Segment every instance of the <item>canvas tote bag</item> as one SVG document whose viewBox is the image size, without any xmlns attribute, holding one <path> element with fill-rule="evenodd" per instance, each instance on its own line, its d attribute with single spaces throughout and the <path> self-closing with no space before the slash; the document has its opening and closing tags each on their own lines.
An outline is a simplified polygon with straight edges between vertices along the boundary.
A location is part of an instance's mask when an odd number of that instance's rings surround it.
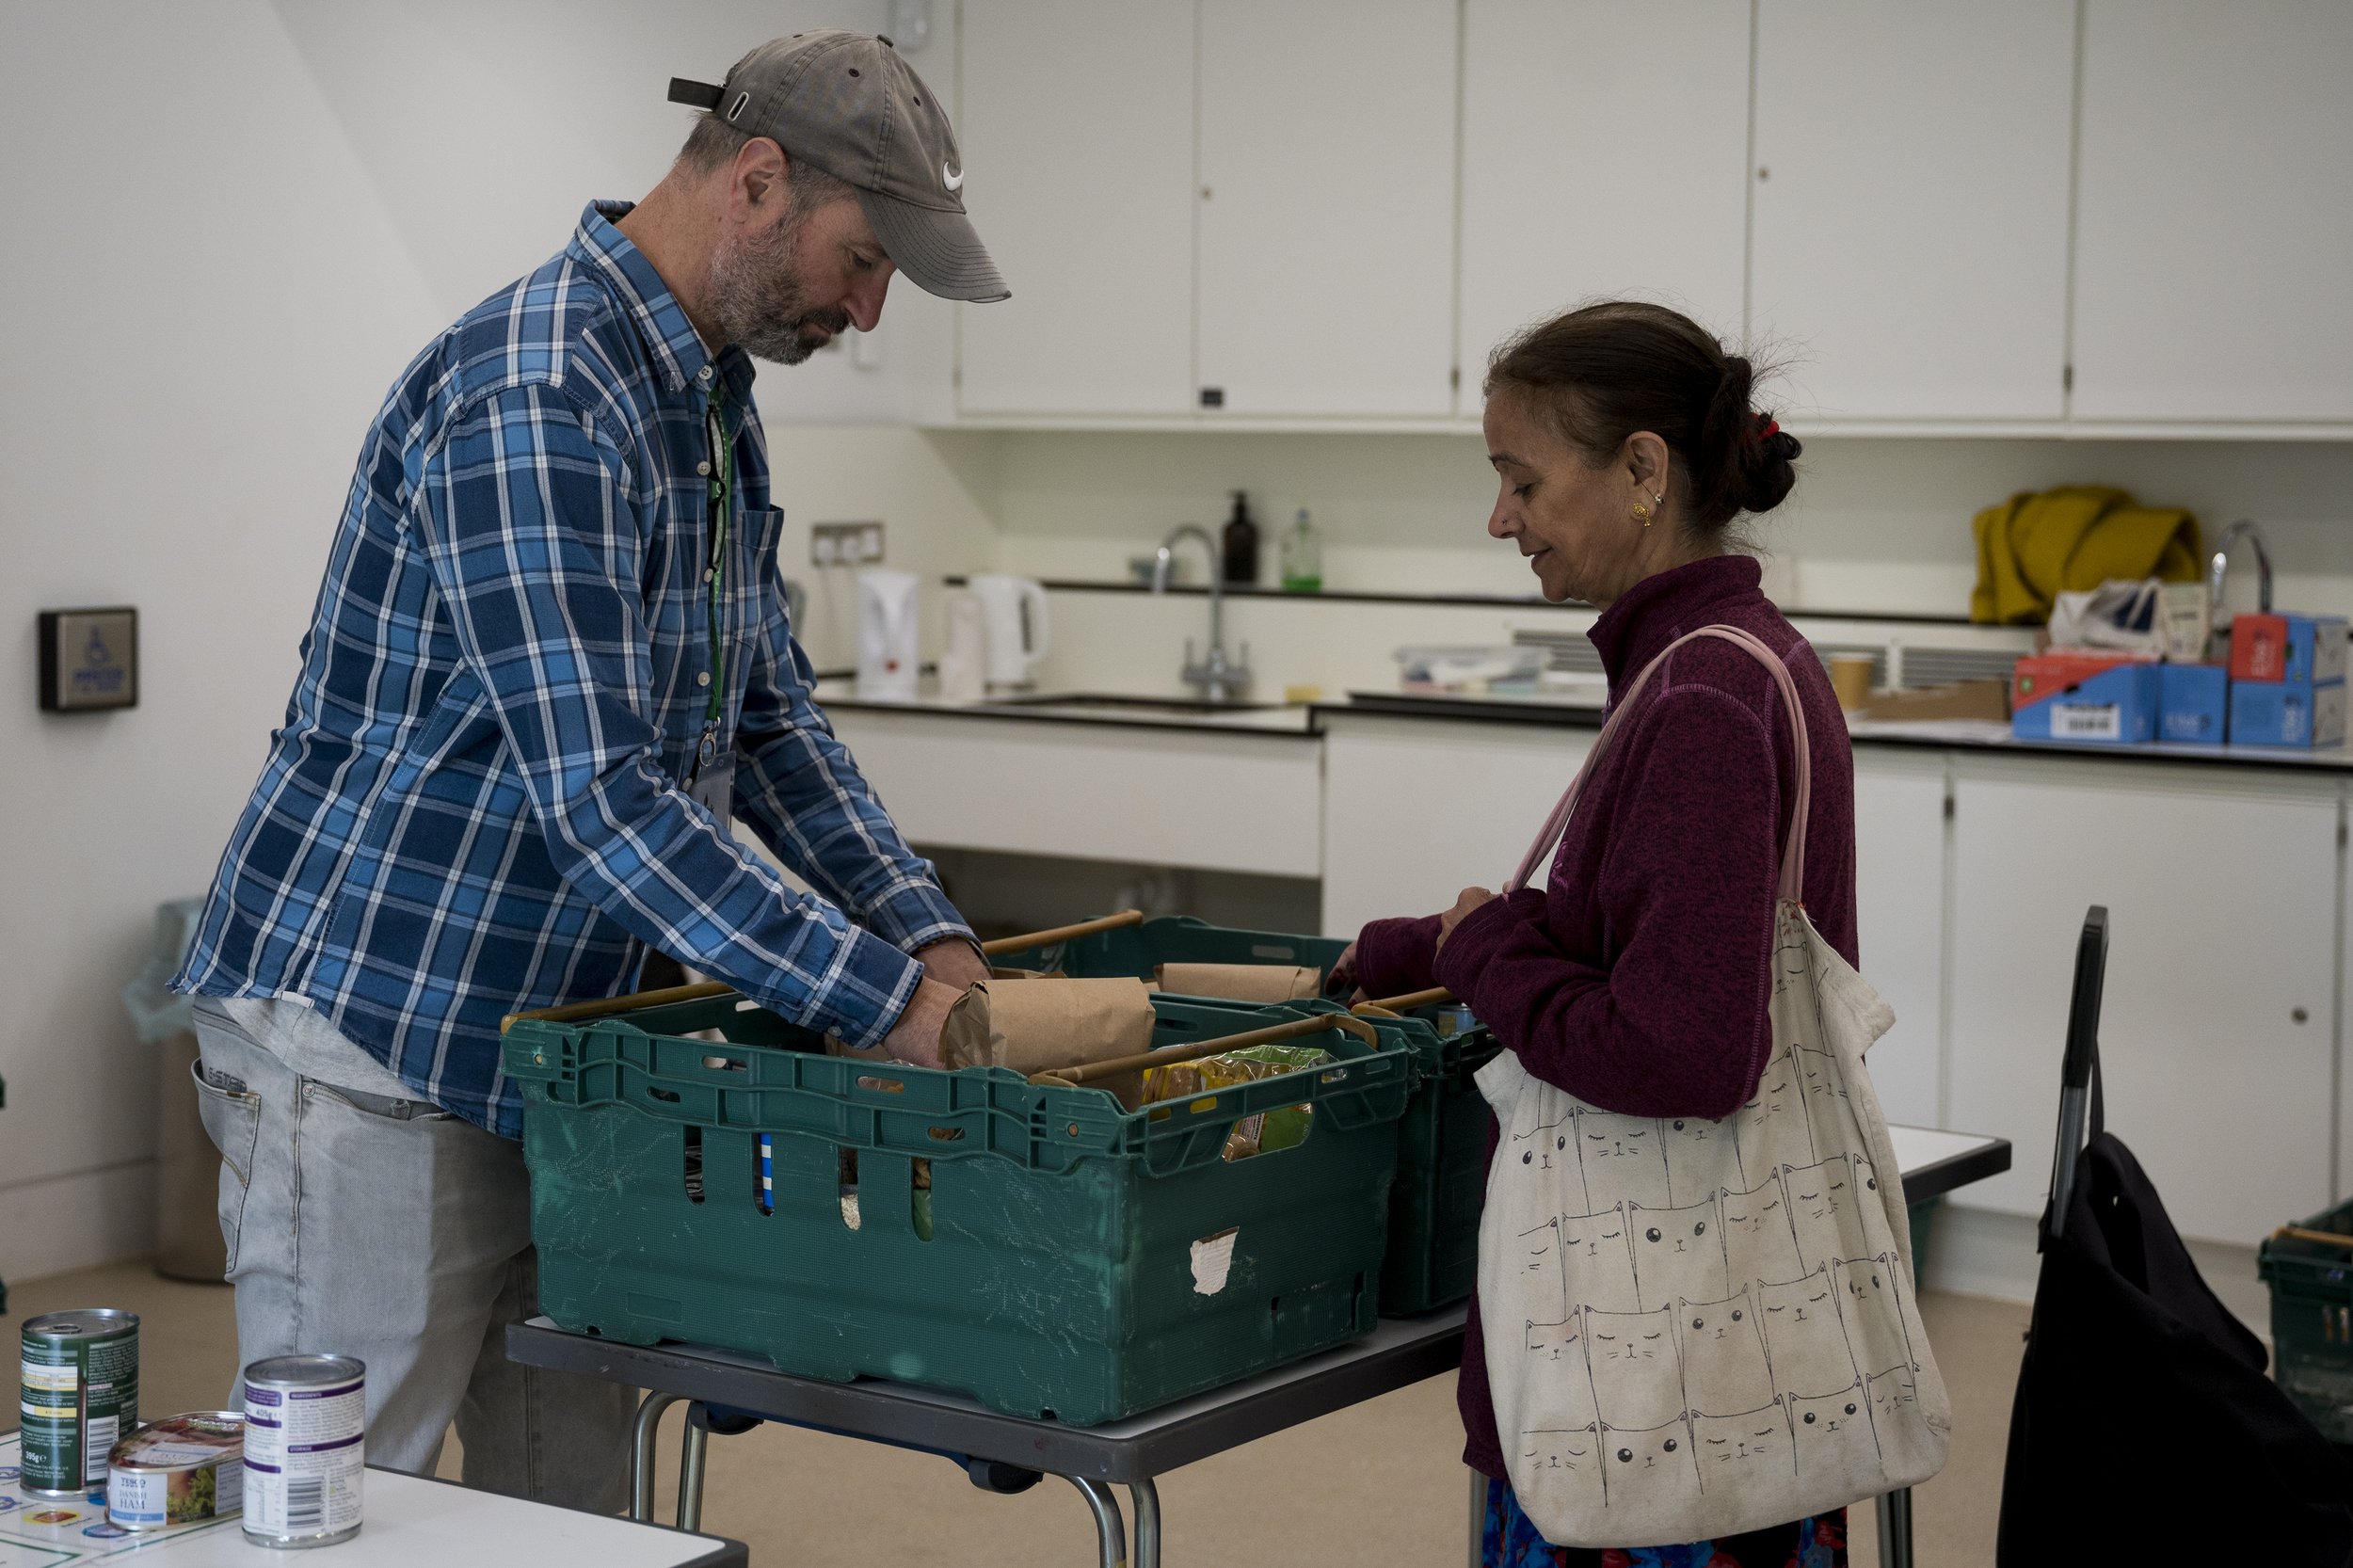
<svg viewBox="0 0 2353 1568">
<path fill-rule="evenodd" d="M 1804 716 L 1789 672 L 1769 648 L 1739 629 L 1717 624 L 1679 638 L 1720 637 L 1751 652 L 1773 672 L 1795 742 L 1796 798 L 1781 868 L 1773 940 L 1770 1052 L 1756 1096 L 1725 1120 L 1641 1117 L 1600 1111 L 1531 1076 L 1505 1050 L 1477 1075 L 1502 1128 L 1481 1226 L 1479 1283 L 1490 1383 L 1510 1480 L 1525 1512 L 1555 1544 L 1597 1547 L 1706 1540 L 1801 1518 L 1926 1480 L 1945 1462 L 1951 1411 L 1916 1308 L 1900 1174 L 1863 1055 L 1895 1020 L 1892 1010 L 1816 931 L 1801 904 L 1811 775 Z M 1552 853 L 1596 763 L 1617 738 L 1659 661 L 1652 661 L 1627 690 L 1508 888 L 1520 888 Z"/>
</svg>

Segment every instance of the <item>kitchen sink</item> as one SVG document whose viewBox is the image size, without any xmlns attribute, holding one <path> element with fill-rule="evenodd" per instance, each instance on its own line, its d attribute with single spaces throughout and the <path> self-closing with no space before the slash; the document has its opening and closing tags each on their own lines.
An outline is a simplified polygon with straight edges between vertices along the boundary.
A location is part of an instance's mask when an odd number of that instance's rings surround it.
<svg viewBox="0 0 2353 1568">
<path fill-rule="evenodd" d="M 1095 693 L 1022 694 L 996 699 L 1002 706 L 1088 710 L 1109 712 L 1125 712 L 1201 714 L 1270 711 L 1285 706 L 1279 703 L 1228 700 L 1214 703 L 1195 698 L 1150 696 Z"/>
</svg>

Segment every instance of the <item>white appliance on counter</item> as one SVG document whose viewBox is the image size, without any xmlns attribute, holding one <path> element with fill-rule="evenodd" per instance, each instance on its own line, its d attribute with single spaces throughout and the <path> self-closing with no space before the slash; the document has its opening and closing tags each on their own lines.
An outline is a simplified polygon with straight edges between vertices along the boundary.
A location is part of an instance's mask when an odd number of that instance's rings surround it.
<svg viewBox="0 0 2353 1568">
<path fill-rule="evenodd" d="M 872 568 L 856 574 L 857 636 L 856 695 L 862 700 L 912 701 L 917 695 L 919 672 L 920 583 L 915 574 Z"/>
<path fill-rule="evenodd" d="M 938 696 L 943 702 L 978 703 L 986 696 L 987 637 L 984 607 L 978 596 L 968 589 L 951 589 L 943 599 L 945 638 L 938 663 Z"/>
<path fill-rule="evenodd" d="M 1043 585 L 1032 580 L 1003 575 L 982 575 L 969 578 L 968 588 L 980 602 L 986 644 L 985 680 L 992 692 L 1029 686 L 1036 664 L 1048 649 L 1048 620 L 1047 598 Z"/>
</svg>

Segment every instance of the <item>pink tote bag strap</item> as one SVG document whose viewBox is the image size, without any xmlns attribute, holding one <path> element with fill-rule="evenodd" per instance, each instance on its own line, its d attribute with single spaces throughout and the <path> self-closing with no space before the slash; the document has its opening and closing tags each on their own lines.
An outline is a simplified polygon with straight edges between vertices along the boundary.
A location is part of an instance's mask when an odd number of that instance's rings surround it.
<svg viewBox="0 0 2353 1568">
<path fill-rule="evenodd" d="M 1810 745 L 1805 718 L 1794 680 L 1782 658 L 1761 640 L 1737 627 L 1718 624 L 1703 627 L 1677 639 L 1641 669 L 1620 697 L 1584 761 L 1504 889 L 1510 893 L 1526 886 L 1559 844 L 1592 772 L 1631 713 L 1654 673 L 1673 651 L 1699 638 L 1721 639 L 1748 651 L 1773 675 L 1787 717 L 1795 750 L 1795 795 L 1791 824 L 1783 851 L 1779 892 L 1781 899 L 1802 904 L 1805 837 L 1810 812 L 1811 784 Z"/>
</svg>

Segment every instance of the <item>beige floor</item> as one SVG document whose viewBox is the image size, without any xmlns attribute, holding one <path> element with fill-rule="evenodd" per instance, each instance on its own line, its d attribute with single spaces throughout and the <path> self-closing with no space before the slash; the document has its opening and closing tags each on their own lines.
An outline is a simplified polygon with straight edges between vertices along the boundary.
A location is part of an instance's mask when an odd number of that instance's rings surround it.
<svg viewBox="0 0 2353 1568">
<path fill-rule="evenodd" d="M 1165 1561 L 1179 1568 L 1264 1568 L 1276 1563 L 1344 1564 L 1351 1568 L 1452 1565 L 1464 1560 L 1467 1494 L 1449 1377 L 1432 1381 L 1164 1477 Z M 754 1563 L 805 1568 L 895 1561 L 1094 1565 L 1093 1528 L 1075 1491 L 1050 1479 L 1028 1494 L 1005 1498 L 978 1493 L 942 1460 L 771 1427 L 713 1444 L 705 1528 L 749 1543 Z M 1959 1568 L 1991 1562 L 2008 1415 L 2026 1320 L 2025 1308 L 1961 1296 L 1929 1295 L 1926 1315 L 1957 1409 L 1949 1466 L 1917 1495 L 1916 1559 L 1923 1568 Z M 166 1282 L 142 1266 L 123 1265 L 12 1285 L 0 1344 L 10 1343 L 21 1317 L 68 1306 L 118 1305 L 142 1314 L 142 1409 L 151 1415 L 216 1407 L 235 1373 L 233 1320 L 227 1288 Z M 1854 1563 L 1878 1562 L 1868 1510 L 1855 1510 Z M 456 1476 L 455 1444 L 442 1470 Z M 664 1469 L 664 1512 L 674 1483 Z"/>
</svg>

